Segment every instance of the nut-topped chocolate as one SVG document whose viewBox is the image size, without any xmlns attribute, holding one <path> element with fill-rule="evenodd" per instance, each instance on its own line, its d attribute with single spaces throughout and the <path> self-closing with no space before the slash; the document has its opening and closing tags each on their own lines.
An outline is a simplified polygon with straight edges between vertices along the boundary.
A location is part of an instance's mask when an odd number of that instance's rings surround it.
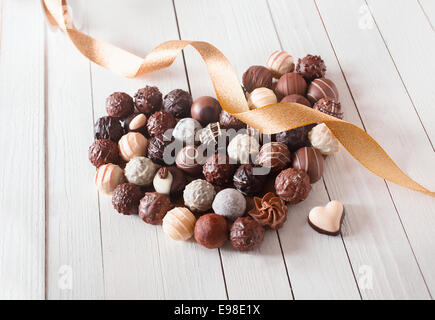
<svg viewBox="0 0 435 320">
<path fill-rule="evenodd" d="M 263 66 L 252 66 L 246 70 L 247 71 L 243 74 L 242 81 L 243 85 L 247 92 L 251 92 L 257 88 L 263 87 L 271 89 L 272 87 L 272 74 L 269 69 Z"/>
<path fill-rule="evenodd" d="M 134 102 L 137 109 L 144 114 L 149 115 L 161 109 L 162 103 L 162 94 L 158 88 L 154 86 L 147 86 L 138 90 L 134 97 Z"/>
<path fill-rule="evenodd" d="M 210 123 L 219 121 L 219 116 L 222 109 L 219 103 L 215 98 L 208 96 L 203 96 L 196 99 L 193 103 L 191 107 L 191 117 L 200 122 L 204 126 Z"/>
<path fill-rule="evenodd" d="M 324 62 L 320 56 L 316 56 L 308 54 L 308 55 L 301 59 L 298 59 L 298 63 L 295 70 L 298 74 L 302 75 L 308 82 L 310 82 L 315 79 L 324 77 L 326 71 L 326 67 Z"/>
<path fill-rule="evenodd" d="M 165 111 L 157 111 L 150 116 L 147 123 L 147 129 L 150 136 L 155 136 L 161 134 L 165 134 L 166 130 L 174 128 L 176 124 L 176 120 L 173 115 Z"/>
<path fill-rule="evenodd" d="M 107 116 L 103 116 L 96 121 L 94 125 L 94 135 L 95 139 L 109 139 L 117 143 L 124 133 L 124 130 L 118 118 Z"/>
<path fill-rule="evenodd" d="M 168 211 L 174 208 L 174 206 L 167 195 L 156 192 L 147 192 L 141 200 L 138 209 L 138 213 L 140 218 L 145 222 L 154 225 L 158 225 L 162 224 L 163 219 Z"/>
<path fill-rule="evenodd" d="M 99 139 L 94 141 L 92 145 L 90 146 L 88 154 L 90 162 L 97 168 L 104 164 L 111 163 L 116 164 L 119 160 L 119 152 L 118 147 L 116 143 L 110 140 L 106 139 Z"/>
<path fill-rule="evenodd" d="M 106 100 L 106 110 L 109 116 L 117 118 L 122 118 L 126 117 L 131 114 L 134 110 L 134 106 L 132 97 L 126 93 L 122 92 L 115 92 L 110 95 Z"/>
<path fill-rule="evenodd" d="M 190 93 L 181 89 L 175 89 L 168 93 L 164 98 L 163 103 L 163 107 L 165 111 L 171 114 L 176 118 L 182 118 L 190 116 L 191 106 L 193 102 Z"/>
<path fill-rule="evenodd" d="M 117 186 L 113 192 L 112 199 L 112 203 L 114 207 L 118 212 L 126 215 L 137 214 L 138 212 L 138 208 L 141 197 L 142 198 L 143 194 L 139 186 L 131 183 L 124 183 Z"/>
</svg>

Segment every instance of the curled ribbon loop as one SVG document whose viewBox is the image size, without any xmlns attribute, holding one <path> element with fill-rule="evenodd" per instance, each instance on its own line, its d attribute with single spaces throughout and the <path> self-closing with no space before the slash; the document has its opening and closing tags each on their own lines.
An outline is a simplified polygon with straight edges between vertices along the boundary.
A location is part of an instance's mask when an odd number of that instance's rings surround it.
<svg viewBox="0 0 435 320">
<path fill-rule="evenodd" d="M 272 134 L 323 121 L 348 152 L 365 167 L 380 177 L 400 185 L 426 194 L 435 197 L 435 193 L 420 185 L 405 174 L 370 135 L 355 125 L 338 119 L 297 103 L 276 103 L 254 110 L 250 110 L 236 74 L 228 59 L 215 47 L 207 42 L 178 40 L 168 41 L 156 46 L 144 59 L 113 45 L 97 40 L 77 30 L 73 25 L 72 20 L 68 12 L 66 0 L 42 0 L 43 7 L 49 23 L 63 30 L 81 53 L 93 62 L 113 72 L 129 78 L 135 77 L 169 67 L 175 60 L 180 51 L 189 45 L 193 47 L 198 51 L 207 67 L 217 97 L 223 109 L 247 124 L 265 134 Z"/>
</svg>

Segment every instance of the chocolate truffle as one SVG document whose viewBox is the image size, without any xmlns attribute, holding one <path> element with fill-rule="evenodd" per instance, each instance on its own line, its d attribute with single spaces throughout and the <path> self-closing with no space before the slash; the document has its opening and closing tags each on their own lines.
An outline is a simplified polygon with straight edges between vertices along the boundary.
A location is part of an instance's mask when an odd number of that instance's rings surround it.
<svg viewBox="0 0 435 320">
<path fill-rule="evenodd" d="M 272 74 L 268 68 L 261 66 L 252 66 L 246 70 L 242 77 L 242 81 L 243 85 L 247 92 L 251 93 L 254 89 L 262 87 L 268 88 L 272 88 Z"/>
<path fill-rule="evenodd" d="M 146 115 L 142 113 L 133 113 L 123 120 L 123 125 L 125 133 L 130 132 L 138 132 L 145 136 L 147 135 L 147 128 L 146 130 L 147 119 Z"/>
<path fill-rule="evenodd" d="M 163 219 L 168 211 L 174 208 L 174 206 L 167 195 L 161 194 L 157 192 L 147 192 L 141 200 L 138 209 L 138 213 L 140 218 L 145 222 L 154 225 L 158 225 L 162 224 Z"/>
<path fill-rule="evenodd" d="M 323 158 L 321 153 L 316 149 L 312 147 L 304 147 L 298 150 L 297 150 L 293 157 L 292 167 L 295 168 L 304 170 L 310 178 L 310 184 L 314 183 L 321 179 L 323 172 Z"/>
<path fill-rule="evenodd" d="M 139 156 L 144 156 L 146 153 L 148 141 L 142 134 L 135 132 L 130 132 L 123 136 L 122 136 L 118 143 L 119 150 L 122 158 L 126 161 L 128 161 L 134 157 Z"/>
<path fill-rule="evenodd" d="M 110 95 L 106 100 L 106 110 L 109 116 L 117 118 L 122 118 L 126 117 L 131 114 L 134 110 L 134 106 L 132 97 L 127 94 L 123 92 L 115 92 Z"/>
<path fill-rule="evenodd" d="M 275 230 L 281 228 L 285 222 L 287 218 L 287 207 L 282 199 L 281 199 L 272 192 L 269 192 L 261 198 L 254 197 L 254 205 L 255 207 L 248 212 L 251 217 L 264 227 L 268 227 Z"/>
<path fill-rule="evenodd" d="M 228 146 L 228 156 L 233 160 L 243 164 L 254 162 L 260 148 L 259 144 L 255 138 L 247 134 L 238 134 L 231 140 Z"/>
<path fill-rule="evenodd" d="M 242 193 L 236 189 L 230 188 L 226 188 L 217 193 L 214 199 L 212 206 L 214 212 L 227 218 L 231 220 L 234 220 L 241 216 L 245 213 L 246 207 L 246 200 Z"/>
<path fill-rule="evenodd" d="M 298 149 L 305 146 L 309 145 L 308 137 L 308 133 L 312 126 L 305 126 L 282 132 L 276 134 L 275 138 L 277 142 L 281 142 L 287 145 L 288 149 L 292 152 L 294 152 Z"/>
<path fill-rule="evenodd" d="M 261 193 L 264 187 L 266 181 L 267 175 L 262 172 L 260 167 L 249 164 L 244 164 L 239 167 L 236 171 L 233 178 L 233 183 L 237 190 L 248 196 L 256 195 Z"/>
<path fill-rule="evenodd" d="M 202 127 L 200 123 L 196 120 L 191 118 L 184 118 L 180 120 L 179 120 L 174 129 L 172 133 L 174 138 L 179 141 L 186 144 L 187 145 L 194 145 L 196 141 L 198 131 L 202 129 Z"/>
<path fill-rule="evenodd" d="M 206 181 L 201 179 L 196 179 L 188 184 L 185 188 L 183 194 L 184 202 L 187 207 L 194 212 L 204 212 L 208 210 L 212 207 L 212 203 L 216 193 L 213 185 Z"/>
<path fill-rule="evenodd" d="M 341 105 L 339 101 L 333 98 L 327 97 L 319 100 L 314 104 L 313 109 L 318 110 L 324 113 L 337 118 L 342 119 L 343 119 L 343 114 L 341 110 Z"/>
<path fill-rule="evenodd" d="M 298 59 L 298 63 L 295 70 L 297 73 L 301 75 L 309 82 L 317 78 L 323 78 L 326 72 L 326 67 L 324 62 L 320 56 L 314 56 L 309 54 L 302 59 Z"/>
<path fill-rule="evenodd" d="M 161 134 L 165 134 L 166 130 L 174 128 L 176 124 L 176 120 L 173 115 L 167 112 L 163 111 L 157 111 L 150 116 L 147 123 L 147 129 L 150 136 L 155 136 Z"/>
<path fill-rule="evenodd" d="M 134 157 L 126 164 L 125 169 L 125 175 L 129 183 L 133 183 L 137 185 L 144 186 L 149 186 L 152 182 L 155 174 L 159 167 L 149 159 L 145 157 Z"/>
<path fill-rule="evenodd" d="M 247 133 L 247 134 L 255 138 L 259 143 L 260 144 L 266 143 L 272 141 L 275 135 L 263 134 L 258 130 L 252 127 L 248 126 L 247 127 L 246 131 Z"/>
<path fill-rule="evenodd" d="M 234 248 L 240 251 L 247 251 L 254 250 L 259 248 L 264 239 L 265 229 L 256 221 L 252 217 L 247 216 L 238 218 L 231 226 L 229 238 Z"/>
<path fill-rule="evenodd" d="M 226 241 L 228 237 L 228 226 L 226 220 L 222 216 L 213 213 L 209 213 L 202 216 L 197 220 L 195 225 L 194 232 L 194 237 L 197 242 L 207 248 L 212 249 L 218 248 L 222 246 Z"/>
<path fill-rule="evenodd" d="M 149 115 L 161 109 L 162 103 L 162 94 L 158 88 L 154 86 L 147 86 L 138 90 L 134 97 L 135 101 L 134 102 L 137 109 L 141 112 Z"/>
<path fill-rule="evenodd" d="M 219 121 L 219 116 L 222 109 L 219 103 L 215 98 L 208 96 L 203 96 L 196 99 L 193 103 L 191 107 L 191 117 L 200 122 L 204 126 L 210 123 Z"/>
<path fill-rule="evenodd" d="M 162 194 L 171 195 L 177 195 L 181 193 L 184 189 L 187 183 L 187 180 L 182 170 L 174 166 L 169 167 L 164 167 L 159 169 L 154 177 L 153 182 L 154 190 Z"/>
<path fill-rule="evenodd" d="M 309 132 L 308 136 L 312 146 L 320 151 L 324 155 L 329 155 L 338 152 L 339 148 L 339 143 L 337 139 L 333 135 L 329 128 L 323 122 L 317 125 Z"/>
<path fill-rule="evenodd" d="M 259 108 L 270 104 L 277 103 L 277 98 L 275 94 L 272 90 L 267 88 L 262 87 L 254 90 L 249 94 L 248 102 L 249 108 L 254 109 Z"/>
<path fill-rule="evenodd" d="M 155 136 L 150 139 L 149 144 L 147 150 L 147 157 L 149 158 L 154 162 L 161 165 L 169 165 L 173 164 L 173 155 L 168 152 L 165 153 L 165 148 L 174 141 L 172 138 L 168 138 L 166 135 L 160 134 Z"/>
<path fill-rule="evenodd" d="M 207 146 L 207 148 L 213 148 L 217 151 L 226 148 L 227 141 L 227 137 L 221 129 L 219 121 L 215 123 L 211 123 L 204 128 L 198 132 L 199 139 L 201 143 Z"/>
<path fill-rule="evenodd" d="M 116 143 L 108 139 L 98 139 L 93 142 L 89 149 L 88 156 L 89 154 L 89 159 L 92 164 L 98 168 L 99 167 L 104 164 L 111 163 L 117 163 L 119 160 L 119 152 L 118 147 Z"/>
<path fill-rule="evenodd" d="M 291 161 L 291 157 L 290 152 L 285 144 L 281 142 L 269 142 L 261 147 L 259 154 L 256 160 L 257 164 L 264 167 L 270 168 L 272 172 L 276 172 L 288 167 Z"/>
<path fill-rule="evenodd" d="M 276 194 L 283 200 L 291 204 L 296 204 L 306 199 L 311 191 L 310 179 L 308 175 L 304 170 L 294 168 L 290 168 L 280 172 L 280 174 L 276 177 L 275 182 L 275 186 Z"/>
<path fill-rule="evenodd" d="M 312 106 L 309 100 L 303 96 L 296 94 L 292 94 L 287 96 L 286 96 L 279 102 L 292 102 L 302 104 L 309 107 L 313 107 Z"/>
<path fill-rule="evenodd" d="M 244 123 L 240 120 L 224 110 L 223 109 L 220 115 L 219 122 L 221 127 L 227 129 L 231 129 L 239 130 L 246 127 L 246 124 Z"/>
<path fill-rule="evenodd" d="M 283 74 L 288 73 L 293 71 L 295 66 L 293 57 L 285 51 L 276 50 L 268 58 L 266 63 L 266 67 L 271 71 L 274 78 L 280 78 Z"/>
<path fill-rule="evenodd" d="M 186 146 L 178 152 L 176 159 L 176 163 L 177 167 L 184 171 L 187 174 L 193 176 L 199 176 L 202 172 L 202 165 L 197 161 L 200 156 L 196 146 Z"/>
<path fill-rule="evenodd" d="M 138 208 L 141 197 L 142 198 L 143 194 L 139 186 L 131 183 L 124 183 L 117 186 L 113 192 L 112 199 L 112 203 L 114 207 L 118 212 L 126 215 L 137 214 L 138 212 Z"/>
<path fill-rule="evenodd" d="M 335 85 L 331 80 L 324 78 L 320 78 L 312 81 L 308 88 L 307 95 L 308 101 L 309 99 L 311 103 L 314 103 L 322 98 L 330 97 L 338 100 L 339 96 L 338 91 Z"/>
<path fill-rule="evenodd" d="M 182 118 L 190 116 L 190 112 L 192 104 L 192 98 L 189 92 L 179 89 L 175 89 L 168 93 L 164 98 L 163 102 L 163 106 L 164 110 L 172 115 L 177 118 Z"/>
<path fill-rule="evenodd" d="M 192 237 L 196 220 L 195 216 L 187 208 L 181 207 L 177 207 L 167 212 L 167 213 L 163 219 L 162 227 L 164 232 L 171 238 L 178 241 L 185 241 Z"/>
<path fill-rule="evenodd" d="M 279 96 L 284 97 L 293 94 L 304 95 L 307 89 L 307 84 L 303 77 L 298 74 L 294 73 L 285 73 L 279 80 L 276 85 L 275 91 Z"/>
<path fill-rule="evenodd" d="M 124 133 L 124 131 L 119 119 L 108 116 L 105 116 L 100 118 L 95 122 L 94 127 L 94 135 L 95 139 L 109 139 L 117 143 Z"/>
<path fill-rule="evenodd" d="M 232 179 L 234 173 L 236 169 L 236 164 L 230 164 L 229 158 L 223 154 L 216 154 L 209 157 L 205 162 L 203 166 L 203 173 L 206 180 L 214 185 L 223 186 L 227 185 Z"/>
<path fill-rule="evenodd" d="M 124 175 L 123 171 L 119 166 L 114 164 L 109 163 L 99 167 L 96 173 L 95 178 L 95 183 L 99 191 L 100 191 L 106 194 L 111 194 L 116 186 L 124 182 Z"/>
</svg>

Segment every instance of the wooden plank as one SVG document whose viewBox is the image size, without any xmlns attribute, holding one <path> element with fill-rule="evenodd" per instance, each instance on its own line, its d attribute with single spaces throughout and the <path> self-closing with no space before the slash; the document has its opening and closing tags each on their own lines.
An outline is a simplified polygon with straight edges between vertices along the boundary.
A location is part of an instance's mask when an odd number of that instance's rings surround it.
<svg viewBox="0 0 435 320">
<path fill-rule="evenodd" d="M 435 3 L 431 0 L 418 0 L 418 2 L 420 5 L 433 31 L 434 30 L 435 19 Z"/>
<path fill-rule="evenodd" d="M 0 147 L 4 152 L 0 162 L 0 299 L 43 299 L 45 288 L 44 278 L 45 256 L 45 173 L 44 158 L 45 154 L 44 133 L 44 23 L 39 3 L 31 0 L 16 1 L 7 0 L 3 2 L 2 33 L 0 59 L 0 108 L 2 116 L 0 120 Z"/>
</svg>

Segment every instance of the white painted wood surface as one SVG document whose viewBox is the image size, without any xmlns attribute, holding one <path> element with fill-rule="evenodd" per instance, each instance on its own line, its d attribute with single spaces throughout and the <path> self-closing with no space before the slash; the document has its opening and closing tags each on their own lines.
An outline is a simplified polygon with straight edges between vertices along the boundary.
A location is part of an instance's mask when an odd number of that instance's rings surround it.
<svg viewBox="0 0 435 320">
<path fill-rule="evenodd" d="M 0 161 L 0 298 L 63 299 L 250 299 L 393 299 L 431 299 L 435 291 L 435 232 L 435 203 L 433 199 L 385 182 L 370 173 L 343 151 L 327 159 L 324 180 L 315 184 L 309 198 L 301 204 L 290 207 L 288 221 L 278 233 L 268 232 L 263 246 L 255 252 L 244 254 L 234 251 L 228 243 L 220 250 L 208 250 L 190 241 L 184 244 L 171 241 L 159 228 L 145 224 L 137 217 L 126 217 L 115 212 L 108 197 L 97 193 L 93 185 L 94 168 L 87 162 L 87 149 L 93 139 L 92 122 L 105 113 L 104 100 L 112 91 L 124 91 L 132 95 L 146 84 L 157 85 L 164 94 L 175 88 L 190 89 L 193 96 L 214 95 L 206 70 L 198 55 L 191 48 L 185 51 L 185 66 L 181 55 L 169 69 L 136 80 L 124 79 L 90 63 L 77 52 L 65 36 L 46 27 L 38 2 L 30 0 L 2 0 L 0 58 L 0 133 L 2 150 L 11 150 Z M 312 1 L 300 0 L 208 1 L 166 0 L 157 2 L 135 0 L 121 1 L 79 1 L 70 2 L 79 26 L 94 37 L 111 42 L 142 56 L 158 44 L 169 39 L 205 40 L 215 44 L 230 59 L 239 75 L 250 65 L 264 63 L 269 53 L 281 47 L 297 57 L 310 53 L 322 55 L 328 67 L 328 75 L 338 86 L 346 120 L 366 129 L 408 174 L 433 190 L 435 186 L 434 155 L 435 121 L 433 81 L 435 65 L 431 59 L 435 52 L 434 32 L 435 8 L 432 0 L 367 0 Z M 327 202 L 331 197 L 345 203 L 346 215 L 341 238 L 317 234 L 306 224 L 306 217 L 311 207 Z M 33 27 L 28 29 L 16 16 L 24 17 Z"/>
</svg>

